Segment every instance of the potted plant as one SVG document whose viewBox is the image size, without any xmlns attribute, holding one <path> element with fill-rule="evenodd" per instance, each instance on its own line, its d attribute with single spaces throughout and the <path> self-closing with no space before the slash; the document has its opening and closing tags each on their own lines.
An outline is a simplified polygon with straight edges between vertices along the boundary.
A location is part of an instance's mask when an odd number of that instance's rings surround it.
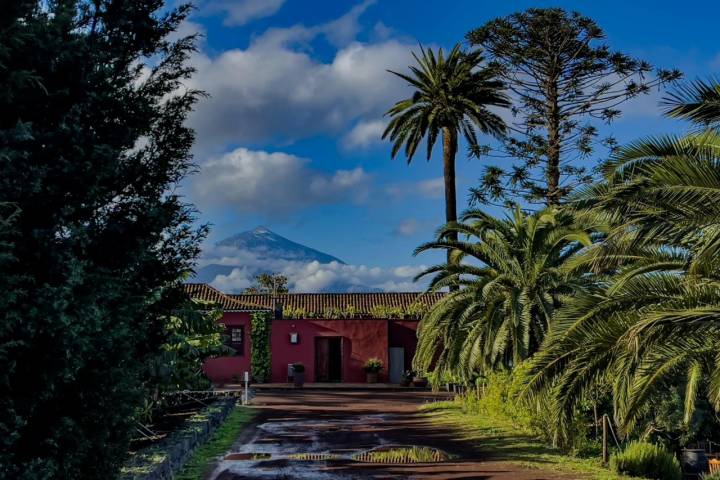
<svg viewBox="0 0 720 480">
<path fill-rule="evenodd" d="M 293 382 L 296 387 L 301 387 L 304 385 L 305 373 L 305 366 L 301 363 L 294 363 L 292 368 L 293 374 Z"/>
<path fill-rule="evenodd" d="M 366 362 L 363 368 L 366 374 L 366 379 L 367 383 L 377 383 L 378 379 L 378 373 L 383 369 L 384 365 L 381 359 L 375 358 L 369 358 Z"/>
<path fill-rule="evenodd" d="M 412 382 L 413 386 L 423 388 L 427 387 L 428 383 L 428 379 L 421 373 L 423 372 L 416 372 L 413 377 Z"/>
<path fill-rule="evenodd" d="M 410 370 L 406 370 L 403 374 L 401 378 L 400 385 L 403 387 L 408 387 L 411 385 L 414 374 L 415 373 Z"/>
</svg>

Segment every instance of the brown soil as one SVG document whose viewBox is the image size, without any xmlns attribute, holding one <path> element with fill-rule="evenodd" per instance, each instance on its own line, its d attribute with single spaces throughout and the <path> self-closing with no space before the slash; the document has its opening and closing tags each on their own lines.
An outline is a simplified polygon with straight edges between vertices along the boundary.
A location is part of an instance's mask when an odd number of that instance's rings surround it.
<svg viewBox="0 0 720 480">
<path fill-rule="evenodd" d="M 578 477 L 554 472 L 526 468 L 508 463 L 490 460 L 477 445 L 459 440 L 452 431 L 443 430 L 432 424 L 417 410 L 421 404 L 447 398 L 442 393 L 416 392 L 279 390 L 261 392 L 252 402 L 259 412 L 252 426 L 244 430 L 232 452 L 248 452 L 271 453 L 271 459 L 254 462 L 220 462 L 211 477 L 215 480 L 306 479 L 318 480 L 351 479 L 465 479 L 520 480 L 569 479 Z M 311 462 L 288 459 L 293 453 L 346 452 L 350 454 L 378 447 L 382 445 L 416 445 L 439 449 L 451 455 L 453 459 L 445 462 L 398 465 L 357 463 L 347 459 Z"/>
</svg>

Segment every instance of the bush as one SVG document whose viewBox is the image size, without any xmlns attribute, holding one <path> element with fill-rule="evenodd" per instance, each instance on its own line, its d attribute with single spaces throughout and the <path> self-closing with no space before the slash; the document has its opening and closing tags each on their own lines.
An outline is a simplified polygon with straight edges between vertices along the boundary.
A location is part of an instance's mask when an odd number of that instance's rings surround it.
<svg viewBox="0 0 720 480">
<path fill-rule="evenodd" d="M 305 366 L 301 363 L 294 363 L 293 366 L 293 372 L 296 373 L 304 373 L 305 371 Z"/>
<path fill-rule="evenodd" d="M 701 480 L 720 480 L 720 472 L 714 472 L 716 473 L 711 473 L 703 474 L 700 476 Z"/>
<path fill-rule="evenodd" d="M 649 443 L 636 441 L 629 444 L 622 452 L 615 454 L 611 457 L 610 464 L 611 469 L 617 473 L 660 480 L 681 480 L 682 474 L 680 464 L 676 457 L 661 446 Z"/>
<path fill-rule="evenodd" d="M 381 359 L 375 358 L 369 358 L 366 362 L 363 368 L 366 373 L 376 373 L 381 371 L 385 367 Z"/>
<path fill-rule="evenodd" d="M 251 372 L 256 381 L 261 382 L 267 381 L 270 377 L 271 373 L 271 358 L 270 343 L 271 321 L 269 314 L 266 312 L 254 312 L 251 318 Z"/>
</svg>

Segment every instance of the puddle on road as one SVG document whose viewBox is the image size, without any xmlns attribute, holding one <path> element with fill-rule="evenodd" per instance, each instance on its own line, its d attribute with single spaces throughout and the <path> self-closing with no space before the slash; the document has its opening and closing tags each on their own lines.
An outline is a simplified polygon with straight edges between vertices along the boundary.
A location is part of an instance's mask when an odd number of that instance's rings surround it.
<svg viewBox="0 0 720 480">
<path fill-rule="evenodd" d="M 437 463 L 447 461 L 454 457 L 438 449 L 414 445 L 396 445 L 389 443 L 381 433 L 392 426 L 387 422 L 391 415 L 368 415 L 347 419 L 319 420 L 292 420 L 287 418 L 258 425 L 254 437 L 235 452 L 229 453 L 219 464 L 211 478 L 215 480 L 303 479 L 322 480 L 340 480 L 361 478 L 360 472 L 346 473 L 332 470 L 336 467 L 346 467 L 353 464 L 366 464 L 371 463 L 393 465 L 417 463 Z"/>
</svg>

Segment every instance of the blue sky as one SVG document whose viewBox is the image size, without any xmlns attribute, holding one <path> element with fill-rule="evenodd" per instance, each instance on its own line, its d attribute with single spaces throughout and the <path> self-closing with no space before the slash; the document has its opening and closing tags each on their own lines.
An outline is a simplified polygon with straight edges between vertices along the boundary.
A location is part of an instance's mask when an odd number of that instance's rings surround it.
<svg viewBox="0 0 720 480">
<path fill-rule="evenodd" d="M 403 82 L 384 71 L 388 68 L 404 70 L 411 61 L 410 51 L 419 44 L 448 47 L 463 39 L 465 33 L 491 19 L 530 7 L 558 6 L 577 10 L 595 20 L 606 33 L 609 46 L 666 68 L 679 67 L 690 80 L 720 73 L 720 44 L 717 40 L 716 20 L 720 15 L 719 2 L 635 1 L 440 1 L 383 0 L 371 1 L 271 0 L 202 0 L 182 33 L 200 31 L 206 36 L 192 61 L 199 70 L 192 83 L 212 96 L 201 103 L 189 121 L 199 135 L 195 153 L 201 172 L 188 182 L 187 195 L 202 211 L 201 219 L 214 225 L 209 243 L 261 224 L 288 238 L 329 253 L 355 265 L 386 268 L 434 263 L 440 256 L 411 257 L 413 248 L 430 237 L 443 218 L 440 151 L 429 162 L 417 157 L 410 166 L 401 158 L 390 160 L 389 144 L 379 141 L 385 109 L 408 92 Z M 661 91 L 625 105 L 626 115 L 609 128 L 621 142 L 649 134 L 677 131 L 684 126 L 661 118 L 656 107 Z M 484 162 L 467 160 L 462 151 L 458 156 L 458 208 L 464 208 L 468 187 L 476 183 Z"/>
</svg>

